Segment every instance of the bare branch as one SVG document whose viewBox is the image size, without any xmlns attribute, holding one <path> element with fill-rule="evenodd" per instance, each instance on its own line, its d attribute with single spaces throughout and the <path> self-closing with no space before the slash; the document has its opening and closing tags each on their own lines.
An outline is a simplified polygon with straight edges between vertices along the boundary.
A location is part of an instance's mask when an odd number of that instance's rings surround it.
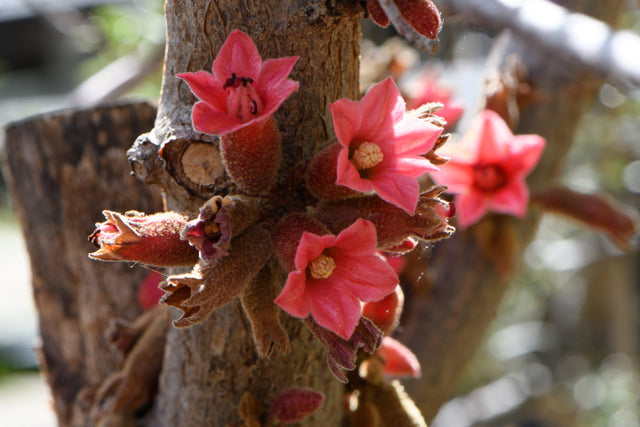
<svg viewBox="0 0 640 427">
<path fill-rule="evenodd" d="M 439 0 L 439 6 L 444 13 L 460 14 L 472 21 L 494 28 L 508 28 L 546 52 L 561 60 L 569 60 L 599 73 L 608 80 L 625 88 L 640 88 L 640 46 L 640 36 L 629 31 L 617 31 L 600 21 L 585 15 L 572 12 L 547 0 Z"/>
</svg>

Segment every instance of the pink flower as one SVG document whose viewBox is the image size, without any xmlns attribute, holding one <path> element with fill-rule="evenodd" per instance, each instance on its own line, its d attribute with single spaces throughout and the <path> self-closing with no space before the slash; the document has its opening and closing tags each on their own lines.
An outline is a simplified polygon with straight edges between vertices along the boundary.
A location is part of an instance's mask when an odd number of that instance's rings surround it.
<svg viewBox="0 0 640 427">
<path fill-rule="evenodd" d="M 361 218 L 337 235 L 320 235 L 304 232 L 297 249 L 295 259 L 295 270 L 289 274 L 284 288 L 274 302 L 294 317 L 306 318 L 310 313 L 319 325 L 348 340 L 354 331 L 361 316 L 361 302 L 376 301 L 393 292 L 398 282 L 398 278 L 392 267 L 376 254 L 376 231 L 372 223 Z"/>
<path fill-rule="evenodd" d="M 336 183 L 361 192 L 375 191 L 381 198 L 413 215 L 418 201 L 419 189 L 417 178 L 427 172 L 437 170 L 428 160 L 421 156 L 432 149 L 442 129 L 413 116 L 405 114 L 405 104 L 394 82 L 389 78 L 374 86 L 359 102 L 346 99 L 341 99 L 330 105 L 336 135 L 342 148 L 338 156 Z"/>
<path fill-rule="evenodd" d="M 411 86 L 411 96 L 407 103 L 409 109 L 415 109 L 427 103 L 437 102 L 443 104 L 443 107 L 434 114 L 441 117 L 447 122 L 447 129 L 453 127 L 460 118 L 464 110 L 463 106 L 458 102 L 452 99 L 452 91 L 447 87 L 440 84 L 435 73 L 431 71 L 427 71 L 418 81 Z"/>
<path fill-rule="evenodd" d="M 252 123 L 261 122 L 273 114 L 287 97 L 298 88 L 298 83 L 287 78 L 299 57 L 287 57 L 267 60 L 263 62 L 254 43 L 248 35 L 238 30 L 234 30 L 222 46 L 212 66 L 212 74 L 205 71 L 177 74 L 178 77 L 186 81 L 192 91 L 201 101 L 195 104 L 192 115 L 193 125 L 196 130 L 205 133 L 222 135 L 242 128 Z"/>
<path fill-rule="evenodd" d="M 452 160 L 440 167 L 440 171 L 431 176 L 438 184 L 447 185 L 449 191 L 457 194 L 455 201 L 458 214 L 458 222 L 463 228 L 476 222 L 488 211 L 510 214 L 521 217 L 526 213 L 529 197 L 528 189 L 524 179 L 533 169 L 539 160 L 546 141 L 540 135 L 520 135 L 514 136 L 507 125 L 499 115 L 492 111 L 486 109 L 476 118 L 471 127 L 458 146 L 448 153 Z"/>
</svg>

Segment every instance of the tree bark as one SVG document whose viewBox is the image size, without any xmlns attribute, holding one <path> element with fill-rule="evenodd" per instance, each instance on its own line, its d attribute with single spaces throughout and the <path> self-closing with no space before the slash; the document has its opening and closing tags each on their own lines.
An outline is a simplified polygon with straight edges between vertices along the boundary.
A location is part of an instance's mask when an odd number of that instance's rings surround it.
<svg viewBox="0 0 640 427">
<path fill-rule="evenodd" d="M 225 195 L 234 188 L 221 165 L 217 138 L 196 133 L 191 129 L 191 112 L 195 99 L 186 84 L 175 77 L 176 73 L 209 70 L 220 47 L 232 30 L 239 29 L 252 37 L 263 59 L 290 56 L 300 56 L 290 78 L 299 82 L 299 89 L 284 103 L 276 114 L 282 137 L 284 159 L 280 182 L 286 188 L 290 168 L 325 145 L 332 134 L 328 104 L 341 97 L 358 98 L 360 8 L 345 2 L 297 0 L 287 2 L 236 0 L 168 0 L 166 4 L 167 45 L 161 101 L 154 129 L 141 137 L 128 154 L 138 177 L 164 188 L 169 208 L 194 213 L 206 199 L 214 194 Z M 326 400 L 319 411 L 304 421 L 303 425 L 316 426 L 339 425 L 342 417 L 343 386 L 332 376 L 326 364 L 326 352 L 299 321 L 290 318 L 284 322 L 292 343 L 290 353 L 284 356 L 275 351 L 268 360 L 257 356 L 251 336 L 251 329 L 238 303 L 234 301 L 216 312 L 204 323 L 186 329 L 169 331 L 159 393 L 148 424 L 160 426 L 215 426 L 240 425 L 238 406 L 246 391 L 258 399 L 264 408 L 268 408 L 275 395 L 291 387 L 311 387 L 324 393 Z M 160 162 L 158 152 L 161 147 L 164 164 Z M 264 421 L 267 415 L 260 413 L 256 416 Z"/>
<path fill-rule="evenodd" d="M 432 419 L 440 407 L 453 393 L 465 367 L 482 341 L 484 334 L 494 317 L 521 259 L 523 251 L 535 232 L 542 212 L 533 208 L 525 220 L 493 214 L 466 230 L 458 230 L 453 237 L 436 245 L 428 262 L 432 284 L 423 292 L 415 292 L 408 300 L 403 340 L 417 354 L 422 366 L 422 377 L 419 381 L 407 382 L 407 389 L 427 420 Z M 538 133 L 547 139 L 547 144 L 542 159 L 528 180 L 530 192 L 535 193 L 548 187 L 560 173 L 581 117 L 593 102 L 604 80 L 567 64 L 549 62 L 547 56 L 511 34 L 505 32 L 496 44 L 490 58 L 486 75 L 505 72 L 509 65 L 509 58 L 514 54 L 528 72 L 528 81 L 545 100 L 520 111 L 519 122 L 514 134 Z M 594 16 L 612 25 L 624 6 L 623 2 L 575 1 L 573 10 Z"/>
<path fill-rule="evenodd" d="M 51 389 L 56 413 L 61 426 L 89 424 L 78 394 L 85 387 L 96 386 L 119 368 L 121 361 L 104 334 L 111 321 L 117 318 L 132 320 L 141 312 L 135 294 L 147 271 L 124 264 L 109 264 L 92 261 L 86 255 L 93 250 L 87 239 L 97 221 L 102 221 L 101 209 L 153 212 L 161 209 L 160 195 L 131 176 L 125 151 L 137 134 L 151 126 L 156 109 L 149 104 L 114 105 L 83 111 L 48 114 L 9 125 L 6 130 L 6 155 L 5 171 L 30 255 L 33 290 L 38 313 L 41 338 L 40 354 L 43 371 Z"/>
</svg>

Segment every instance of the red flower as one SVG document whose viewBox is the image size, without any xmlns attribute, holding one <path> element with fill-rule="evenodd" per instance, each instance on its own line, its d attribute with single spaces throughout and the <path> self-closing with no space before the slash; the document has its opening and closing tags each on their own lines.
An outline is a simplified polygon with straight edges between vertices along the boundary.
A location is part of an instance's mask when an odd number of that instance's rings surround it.
<svg viewBox="0 0 640 427">
<path fill-rule="evenodd" d="M 261 122 L 273 114 L 287 97 L 298 88 L 298 83 L 287 78 L 299 57 L 287 57 L 267 60 L 263 62 L 254 43 L 248 35 L 238 30 L 234 30 L 222 46 L 212 66 L 212 74 L 205 71 L 177 74 L 178 77 L 186 81 L 192 91 L 201 101 L 195 104 L 192 115 L 194 129 L 204 133 L 221 135 L 235 131 L 253 123 Z"/>
<path fill-rule="evenodd" d="M 361 192 L 375 191 L 381 198 L 413 215 L 418 201 L 419 189 L 417 178 L 427 172 L 438 169 L 422 156 L 432 149 L 442 129 L 413 116 L 405 114 L 405 103 L 392 79 L 387 79 L 373 87 L 360 102 L 345 99 L 341 99 L 330 105 L 336 135 L 342 147 L 337 159 L 337 178 L 336 183 Z"/>
<path fill-rule="evenodd" d="M 337 235 L 320 235 L 304 232 L 297 249 L 295 259 L 295 270 L 289 274 L 284 288 L 274 302 L 294 317 L 306 318 L 310 313 L 319 325 L 348 340 L 354 331 L 361 316 L 361 301 L 376 301 L 393 292 L 398 282 L 398 278 L 392 267 L 376 254 L 376 230 L 371 222 L 360 219 Z"/>
<path fill-rule="evenodd" d="M 441 167 L 439 172 L 432 174 L 432 178 L 437 182 L 448 187 L 448 191 L 458 194 L 455 200 L 459 224 L 464 228 L 476 222 L 488 211 L 510 214 L 521 217 L 526 213 L 529 197 L 528 189 L 524 178 L 533 170 L 539 159 L 546 141 L 538 135 L 513 135 L 506 123 L 493 111 L 485 110 L 476 119 L 467 133 L 456 148 L 449 147 L 451 151 L 447 153 L 452 159 Z"/>
</svg>

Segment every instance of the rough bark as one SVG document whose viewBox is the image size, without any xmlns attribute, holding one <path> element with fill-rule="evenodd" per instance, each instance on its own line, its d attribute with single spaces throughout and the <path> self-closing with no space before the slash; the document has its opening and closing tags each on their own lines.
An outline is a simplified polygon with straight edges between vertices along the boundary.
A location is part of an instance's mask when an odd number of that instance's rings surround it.
<svg viewBox="0 0 640 427">
<path fill-rule="evenodd" d="M 152 125 L 156 109 L 148 104 L 112 106 L 83 111 L 55 113 L 28 119 L 8 126 L 6 130 L 6 155 L 5 170 L 30 256 L 33 288 L 42 340 L 40 351 L 42 368 L 52 391 L 55 409 L 60 425 L 87 425 L 86 414 L 73 413 L 78 393 L 85 386 L 97 385 L 115 371 L 121 362 L 115 349 L 110 346 L 105 335 L 109 322 L 116 318 L 134 319 L 140 312 L 136 296 L 137 288 L 148 271 L 125 264 L 110 264 L 91 261 L 86 255 L 93 250 L 87 239 L 96 221 L 102 221 L 101 210 L 108 209 L 122 211 L 134 209 L 151 213 L 162 208 L 159 194 L 131 176 L 125 151 L 137 134 Z"/>
<path fill-rule="evenodd" d="M 157 183 L 165 189 L 169 207 L 185 212 L 194 212 L 210 195 L 227 193 L 234 188 L 222 169 L 217 138 L 196 133 L 191 128 L 191 110 L 195 101 L 186 84 L 175 77 L 176 72 L 208 70 L 221 45 L 232 30 L 239 29 L 250 35 L 264 59 L 288 56 L 301 56 L 290 77 L 299 82 L 299 90 L 286 101 L 276 115 L 282 135 L 284 159 L 280 183 L 281 190 L 287 187 L 288 169 L 326 144 L 332 133 L 328 104 L 341 97 L 358 98 L 359 46 L 360 34 L 359 9 L 354 2 L 336 2 L 296 0 L 286 2 L 235 0 L 168 0 L 166 4 L 167 45 L 161 101 L 154 129 L 141 137 L 128 153 L 137 175 L 149 183 Z M 284 323 L 292 341 L 290 354 L 283 356 L 275 350 L 269 360 L 258 358 L 251 336 L 250 326 L 236 301 L 216 311 L 205 323 L 181 330 L 173 329 L 169 332 L 159 393 L 150 420 L 150 425 L 183 426 L 222 426 L 240 424 L 238 406 L 244 393 L 249 391 L 267 409 L 276 394 L 290 387 L 309 386 L 325 393 L 326 399 L 322 408 L 303 425 L 338 425 L 342 415 L 342 387 L 331 375 L 326 365 L 324 350 L 298 320 L 289 319 Z M 159 160 L 158 150 L 161 146 L 164 163 Z"/>
<path fill-rule="evenodd" d="M 427 419 L 432 419 L 441 405 L 451 396 L 464 369 L 482 340 L 486 330 L 493 319 L 521 258 L 523 251 L 535 232 L 541 212 L 533 208 L 525 221 L 499 215 L 490 215 L 468 230 L 459 230 L 452 238 L 437 245 L 427 264 L 431 267 L 432 283 L 428 290 L 408 298 L 407 319 L 403 339 L 418 356 L 422 366 L 422 377 L 419 381 L 409 382 L 407 388 Z M 602 83 L 601 79 L 565 64 L 550 62 L 545 55 L 532 49 L 530 45 L 509 34 L 503 34 L 493 51 L 486 73 L 506 71 L 510 55 L 516 55 L 529 74 L 528 79 L 545 100 L 520 112 L 519 124 L 515 130 L 517 134 L 538 133 L 546 138 L 547 145 L 541 161 L 528 181 L 532 193 L 548 187 L 559 174 L 572 141 L 575 130 L 584 112 L 592 103 Z M 623 2 L 572 1 L 573 9 L 596 17 L 608 23 L 614 23 L 623 6 Z"/>
</svg>

